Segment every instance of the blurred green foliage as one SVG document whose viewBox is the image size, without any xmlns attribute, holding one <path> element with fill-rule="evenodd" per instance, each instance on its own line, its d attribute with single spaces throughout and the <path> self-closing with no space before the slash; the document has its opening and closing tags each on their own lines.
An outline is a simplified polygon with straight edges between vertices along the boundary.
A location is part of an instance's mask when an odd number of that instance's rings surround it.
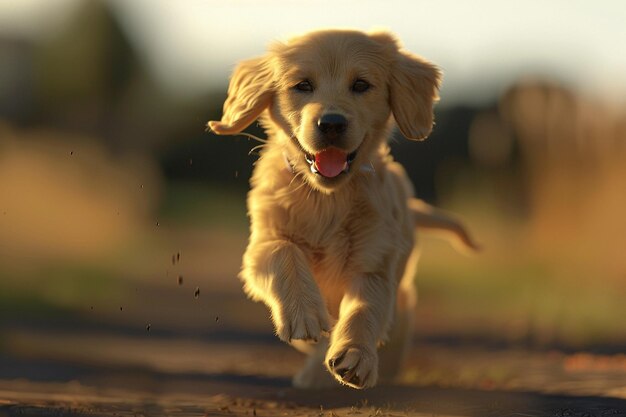
<svg viewBox="0 0 626 417">
<path fill-rule="evenodd" d="M 126 301 L 151 308 L 153 300 L 136 291 L 137 287 L 162 290 L 159 308 L 169 317 L 170 328 L 188 326 L 191 299 L 168 293 L 202 285 L 202 300 L 232 300 L 223 294 L 241 293 L 236 277 L 247 236 L 245 196 L 255 157 L 247 154 L 256 144 L 243 137 L 218 137 L 205 131 L 205 121 L 219 119 L 228 79 L 220 90 L 194 97 L 180 97 L 167 92 L 153 79 L 142 57 L 106 1 L 85 1 L 60 32 L 40 42 L 23 42 L 2 34 L 1 83 L 12 87 L 0 89 L 0 128 L 7 123 L 19 141 L 47 141 L 66 150 L 67 157 L 82 158 L 86 168 L 93 162 L 72 149 L 74 141 L 58 141 L 59 136 L 80 136 L 98 148 L 112 166 L 134 156 L 146 164 L 138 169 L 150 181 L 144 190 L 135 173 L 101 182 L 94 170 L 84 169 L 84 179 L 105 191 L 123 180 L 132 185 L 132 199 L 113 203 L 142 206 L 141 219 L 119 212 L 99 230 L 122 229 L 128 233 L 94 254 L 82 258 L 67 254 L 56 259 L 23 248 L 12 265 L 12 237 L 0 228 L 4 264 L 0 265 L 0 321 L 6 324 L 26 316 L 46 322 L 61 314 L 85 321 L 95 320 L 84 310 L 93 304 L 106 304 L 110 312 Z M 437 126 L 429 140 L 422 143 L 409 142 L 397 135 L 392 139 L 392 152 L 408 170 L 419 196 L 457 211 L 487 248 L 484 254 L 464 259 L 444 246 L 428 240 L 417 280 L 422 299 L 417 313 L 421 334 L 464 336 L 537 346 L 564 345 L 577 347 L 626 344 L 626 332 L 618 318 L 624 317 L 624 265 L 619 256 L 611 255 L 622 248 L 619 197 L 606 212 L 601 204 L 586 211 L 574 211 L 588 200 L 603 201 L 620 193 L 611 190 L 595 195 L 601 184 L 624 185 L 617 157 L 623 128 L 598 117 L 575 95 L 557 84 L 516 85 L 500 101 L 478 107 L 440 104 L 437 108 Z M 618 145 L 601 150 L 584 148 L 584 137 L 572 145 L 571 125 L 589 120 L 594 123 L 579 127 L 590 143 L 602 143 L 596 138 L 608 136 L 597 127 L 612 127 Z M 244 322 L 249 308 L 261 320 L 257 307 L 248 302 L 232 305 L 234 329 L 257 325 Z M 9 178 L 26 193 L 33 188 L 22 178 Z M 53 186 L 69 190 L 70 185 L 63 181 L 40 187 L 42 193 Z M 564 167 L 557 162 L 576 152 L 574 162 Z M 592 165 L 576 162 L 591 155 L 600 155 Z M 184 262 L 169 262 L 182 246 Z M 10 198 L 0 194 L 0 216 Z M 610 229 L 617 237 L 607 242 L 602 231 Z M 608 249 L 584 250 L 600 241 Z M 47 216 L 46 202 L 33 197 Z M 183 287 L 177 288 L 176 276 L 185 276 Z M 581 240 L 563 237 L 572 229 Z M 251 126 L 250 133 L 263 136 L 258 126 Z M 9 151 L 0 146 L 0 164 Z M 575 186 L 565 187 L 556 172 Z M 609 226 L 589 219 L 609 219 Z M 80 237 L 89 242 L 90 230 Z M 579 225 L 591 225 L 579 232 Z"/>
</svg>

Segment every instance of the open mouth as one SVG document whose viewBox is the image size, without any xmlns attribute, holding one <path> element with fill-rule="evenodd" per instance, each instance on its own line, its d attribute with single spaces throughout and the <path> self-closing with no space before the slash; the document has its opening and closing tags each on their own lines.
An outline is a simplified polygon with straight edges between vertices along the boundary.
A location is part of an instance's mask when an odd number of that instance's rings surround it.
<svg viewBox="0 0 626 417">
<path fill-rule="evenodd" d="M 328 178 L 333 178 L 339 176 L 340 174 L 349 172 L 352 163 L 356 157 L 357 151 L 349 153 L 334 147 L 329 147 L 312 155 L 308 153 L 304 153 L 307 163 L 309 163 L 311 172 L 318 175 Z"/>
</svg>

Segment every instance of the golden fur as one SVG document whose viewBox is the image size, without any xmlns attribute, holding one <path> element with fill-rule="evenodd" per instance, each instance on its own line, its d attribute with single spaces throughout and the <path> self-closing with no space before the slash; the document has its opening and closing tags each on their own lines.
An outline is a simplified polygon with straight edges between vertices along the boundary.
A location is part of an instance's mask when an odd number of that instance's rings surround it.
<svg viewBox="0 0 626 417">
<path fill-rule="evenodd" d="M 392 160 L 386 143 L 394 120 L 406 138 L 422 140 L 430 133 L 433 123 L 432 107 L 437 95 L 440 79 L 440 71 L 426 60 L 403 50 L 392 35 L 382 32 L 368 34 L 355 31 L 328 30 L 315 32 L 273 45 L 265 56 L 241 62 L 233 73 L 221 121 L 209 121 L 210 130 L 218 134 L 236 134 L 258 118 L 268 133 L 268 142 L 255 166 L 248 198 L 251 233 L 240 276 L 247 295 L 268 305 L 279 338 L 310 354 L 310 359 L 293 381 L 296 386 L 311 388 L 327 386 L 335 380 L 355 388 L 371 387 L 377 383 L 379 372 L 379 346 L 387 341 L 390 334 L 396 339 L 389 343 L 398 347 L 380 367 L 382 375 L 393 377 L 410 334 L 412 311 L 415 300 L 413 281 L 418 253 L 414 243 L 416 221 L 428 227 L 450 230 L 471 246 L 471 241 L 457 222 L 413 198 L 412 186 L 401 166 Z M 348 171 L 330 179 L 313 171 L 305 155 L 320 152 L 329 147 L 329 140 L 319 133 L 318 120 L 328 112 L 342 115 L 347 121 L 347 130 L 330 145 L 356 155 Z M 354 92 L 354 80 L 365 80 L 370 87 L 364 92 Z M 302 91 L 296 87 L 303 81 L 309 82 L 312 91 Z"/>
</svg>

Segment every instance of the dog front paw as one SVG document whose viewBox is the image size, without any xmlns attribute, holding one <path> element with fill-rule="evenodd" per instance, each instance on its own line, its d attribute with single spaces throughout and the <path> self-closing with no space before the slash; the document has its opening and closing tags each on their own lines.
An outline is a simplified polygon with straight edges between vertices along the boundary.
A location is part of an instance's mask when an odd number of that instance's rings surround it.
<svg viewBox="0 0 626 417">
<path fill-rule="evenodd" d="M 357 346 L 340 349 L 335 349 L 331 346 L 326 357 L 326 366 L 333 376 L 341 383 L 357 389 L 361 389 L 373 387 L 376 383 L 378 378 L 378 356 L 375 349 L 370 349 L 365 346 Z"/>
<path fill-rule="evenodd" d="M 328 313 L 321 299 L 315 303 L 310 300 L 303 300 L 281 305 L 273 309 L 273 318 L 276 328 L 276 334 L 282 341 L 289 342 L 295 339 L 317 342 L 322 335 L 327 335 L 330 329 Z"/>
</svg>

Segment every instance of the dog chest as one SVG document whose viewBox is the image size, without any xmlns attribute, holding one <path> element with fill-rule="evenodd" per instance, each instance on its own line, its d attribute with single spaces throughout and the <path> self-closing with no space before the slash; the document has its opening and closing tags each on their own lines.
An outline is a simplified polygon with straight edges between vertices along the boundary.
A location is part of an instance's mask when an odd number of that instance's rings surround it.
<svg viewBox="0 0 626 417">
<path fill-rule="evenodd" d="M 315 275 L 330 277 L 352 275 L 356 273 L 375 272 L 379 271 L 385 257 L 394 250 L 393 242 L 399 226 L 384 221 L 390 217 L 380 212 L 381 208 L 368 201 L 356 201 L 344 206 L 339 202 L 333 202 L 339 204 L 314 204 L 313 215 L 306 215 L 301 210 L 290 210 L 284 230 L 291 240 L 297 243 L 308 256 Z"/>
</svg>

